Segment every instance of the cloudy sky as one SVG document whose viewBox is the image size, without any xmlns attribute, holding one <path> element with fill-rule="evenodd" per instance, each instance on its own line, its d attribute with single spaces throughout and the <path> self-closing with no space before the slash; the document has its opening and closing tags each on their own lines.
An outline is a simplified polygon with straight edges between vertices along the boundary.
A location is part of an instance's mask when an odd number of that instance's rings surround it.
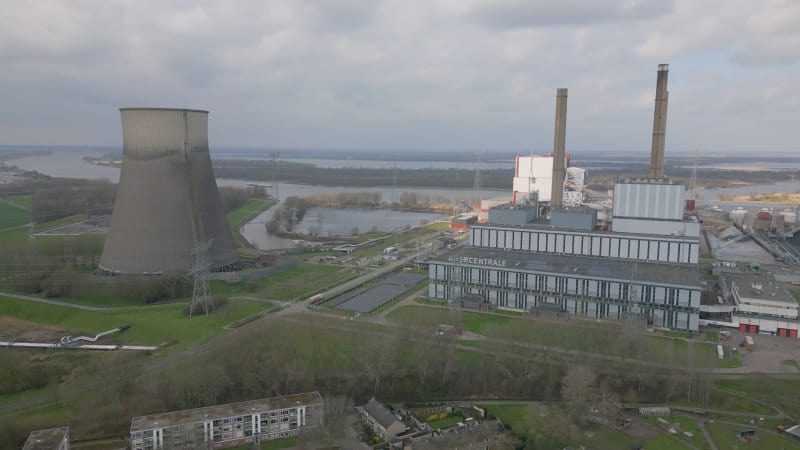
<svg viewBox="0 0 800 450">
<path fill-rule="evenodd" d="M 0 0 L 0 144 L 118 145 L 122 139 L 117 108 L 125 106 L 190 107 L 210 110 L 211 146 L 360 149 L 551 150 L 556 87 L 569 87 L 567 148 L 573 150 L 649 150 L 657 64 L 670 63 L 667 151 L 800 151 L 796 129 L 800 123 L 800 2 L 792 0 L 387 0 L 93 1 Z"/>
</svg>

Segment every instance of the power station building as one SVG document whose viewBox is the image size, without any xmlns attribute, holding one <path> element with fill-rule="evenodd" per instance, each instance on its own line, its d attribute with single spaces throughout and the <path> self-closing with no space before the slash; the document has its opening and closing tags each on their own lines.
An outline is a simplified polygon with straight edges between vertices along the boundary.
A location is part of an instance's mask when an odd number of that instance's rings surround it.
<svg viewBox="0 0 800 450">
<path fill-rule="evenodd" d="M 566 89 L 558 89 L 552 174 L 549 178 L 539 175 L 541 188 L 550 198 L 550 219 L 538 217 L 539 205 L 503 205 L 490 210 L 488 223 L 471 226 L 469 245 L 429 260 L 429 297 L 449 302 L 461 302 L 477 298 L 496 307 L 535 312 L 549 312 L 604 319 L 641 319 L 653 327 L 698 331 L 701 293 L 701 277 L 698 269 L 700 225 L 695 216 L 685 212 L 684 185 L 663 177 L 663 151 L 666 122 L 666 65 L 660 65 L 658 75 L 650 177 L 625 180 L 615 185 L 612 228 L 608 231 L 598 226 L 596 210 L 564 207 L 563 197 L 551 194 L 563 192 L 564 168 L 559 162 L 566 162 L 565 153 Z M 513 194 L 528 193 L 526 183 L 516 178 Z M 523 170 L 517 168 L 517 174 L 529 172 L 527 165 Z"/>
<path fill-rule="evenodd" d="M 132 419 L 130 431 L 132 450 L 159 450 L 176 449 L 225 448 L 296 436 L 323 424 L 323 400 L 319 392 L 305 393 L 215 406 L 136 417 Z"/>
<path fill-rule="evenodd" d="M 213 270 L 238 263 L 238 256 L 224 212 L 210 160 L 208 141 L 208 112 L 198 110 L 151 108 L 122 108 L 121 112 L 123 136 L 123 163 L 111 221 L 111 227 L 100 262 L 100 271 L 109 274 L 157 274 L 185 272 L 191 267 L 193 247 L 212 242 L 206 256 Z"/>
</svg>

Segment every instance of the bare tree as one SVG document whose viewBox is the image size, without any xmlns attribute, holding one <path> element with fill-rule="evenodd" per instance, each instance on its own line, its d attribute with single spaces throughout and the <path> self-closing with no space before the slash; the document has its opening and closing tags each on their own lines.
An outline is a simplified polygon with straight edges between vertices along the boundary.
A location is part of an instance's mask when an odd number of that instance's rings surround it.
<svg viewBox="0 0 800 450">
<path fill-rule="evenodd" d="M 594 392 L 593 384 L 597 378 L 596 372 L 587 366 L 576 366 L 571 368 L 563 378 L 561 392 L 562 398 L 570 408 L 574 416 L 580 419 L 586 417 L 588 411 L 589 403 L 593 396 Z"/>
</svg>

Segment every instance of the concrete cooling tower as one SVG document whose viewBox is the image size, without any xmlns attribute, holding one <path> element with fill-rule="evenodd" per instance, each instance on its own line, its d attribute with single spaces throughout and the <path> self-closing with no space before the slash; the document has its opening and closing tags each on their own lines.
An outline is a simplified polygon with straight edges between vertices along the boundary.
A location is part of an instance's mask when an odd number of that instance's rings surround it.
<svg viewBox="0 0 800 450">
<path fill-rule="evenodd" d="M 213 238 L 213 243 L 207 253 L 207 259 L 213 270 L 237 263 L 238 256 L 224 212 L 211 165 L 208 143 L 208 111 L 150 108 L 121 108 L 123 135 L 123 163 L 111 223 L 111 227 L 100 262 L 100 272 L 115 274 L 153 274 L 185 272 L 191 268 L 193 258 L 191 253 L 196 244 L 204 244 Z"/>
</svg>

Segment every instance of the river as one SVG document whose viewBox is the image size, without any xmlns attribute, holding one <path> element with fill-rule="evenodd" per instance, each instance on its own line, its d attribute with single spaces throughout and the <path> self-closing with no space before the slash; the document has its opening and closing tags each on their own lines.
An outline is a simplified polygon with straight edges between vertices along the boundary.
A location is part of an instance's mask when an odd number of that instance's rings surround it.
<svg viewBox="0 0 800 450">
<path fill-rule="evenodd" d="M 106 179 L 114 183 L 118 182 L 120 169 L 116 168 L 91 164 L 82 159 L 86 156 L 102 157 L 103 152 L 97 151 L 56 150 L 50 155 L 19 158 L 6 162 L 25 170 L 36 171 L 50 176 L 86 179 Z M 357 216 L 350 214 L 351 210 L 326 211 L 325 227 L 333 227 L 322 232 L 325 234 L 350 234 L 353 227 L 358 227 L 360 232 L 366 232 L 374 227 L 382 231 L 390 231 L 400 228 L 419 225 L 420 220 L 434 221 L 441 216 L 430 214 L 409 213 L 381 210 L 358 210 Z M 476 193 L 471 189 L 413 188 L 399 187 L 395 190 L 391 187 L 338 187 L 288 184 L 277 185 L 280 198 L 291 196 L 305 197 L 318 194 L 335 192 L 380 193 L 384 201 L 398 200 L 403 192 L 411 192 L 420 195 L 429 195 L 434 201 L 438 198 L 446 199 L 450 202 L 456 204 L 462 201 L 471 201 Z M 241 231 L 246 240 L 256 247 L 263 250 L 295 247 L 297 243 L 290 239 L 286 239 L 267 234 L 264 224 L 274 214 L 274 207 L 258 216 L 243 227 Z M 265 184 L 246 180 L 216 179 L 219 186 L 243 187 L 250 183 Z M 480 198 L 511 197 L 508 191 L 483 189 L 478 192 Z M 427 162 L 417 162 L 421 164 L 430 164 Z M 304 227 L 301 221 L 299 226 Z"/>
<path fill-rule="evenodd" d="M 89 179 L 106 179 L 115 183 L 119 180 L 119 168 L 94 165 L 84 161 L 83 157 L 90 156 L 98 157 L 104 155 L 104 150 L 72 150 L 54 149 L 51 155 L 25 157 L 7 161 L 8 165 L 15 165 L 25 170 L 34 170 L 50 176 Z M 379 192 L 384 201 L 397 200 L 403 192 L 411 192 L 421 195 L 429 195 L 432 199 L 445 198 L 454 204 L 464 201 L 473 201 L 475 192 L 471 189 L 413 188 L 371 187 L 338 187 L 288 184 L 278 184 L 278 197 L 298 196 L 302 197 L 324 193 L 337 192 Z M 698 190 L 699 204 L 715 200 L 721 195 L 746 195 L 752 193 L 793 192 L 800 190 L 800 182 L 779 182 L 774 184 Z M 272 236 L 267 236 L 263 224 L 272 213 L 267 210 L 245 226 L 242 231 L 246 239 L 259 249 L 289 248 L 295 245 L 293 241 Z M 361 164 L 365 167 L 392 168 L 393 162 L 386 161 L 367 161 L 343 159 L 339 160 L 316 159 L 312 160 L 297 158 L 296 162 L 317 162 L 328 167 L 354 167 Z M 431 167 L 460 168 L 470 167 L 467 162 L 397 161 L 397 168 Z M 357 220 L 349 226 L 340 227 L 330 233 L 349 233 L 353 226 L 358 226 L 360 232 L 368 231 L 373 225 L 373 221 L 366 221 L 363 226 Z M 510 190 L 483 190 L 478 193 L 480 198 L 510 197 Z M 219 186 L 245 186 L 253 181 L 241 180 L 217 179 Z M 395 217 L 399 224 L 394 226 L 418 225 L 420 218 L 410 217 L 406 222 Z M 513 169 L 513 161 L 488 163 L 481 166 L 507 165 L 508 169 Z M 344 215 L 341 219 L 346 219 L 348 210 L 342 210 Z M 386 212 L 381 210 L 373 213 L 377 216 Z M 338 213 L 330 217 L 338 217 Z M 217 155 L 222 158 L 227 156 Z"/>
</svg>

